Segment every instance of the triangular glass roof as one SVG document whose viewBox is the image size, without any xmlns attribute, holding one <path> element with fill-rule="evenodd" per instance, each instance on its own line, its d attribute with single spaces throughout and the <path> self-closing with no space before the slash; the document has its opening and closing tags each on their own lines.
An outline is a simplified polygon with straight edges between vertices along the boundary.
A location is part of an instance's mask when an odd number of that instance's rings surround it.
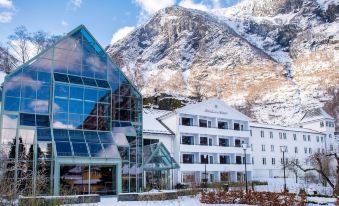
<svg viewBox="0 0 339 206">
<path fill-rule="evenodd" d="M 177 169 L 180 167 L 179 165 L 170 154 L 166 147 L 160 142 L 160 143 L 153 144 L 149 145 L 143 147 L 144 163 L 143 167 L 145 171 L 163 170 L 172 169 Z"/>
<path fill-rule="evenodd" d="M 115 86 L 111 84 L 132 84 L 133 94 L 141 98 L 141 95 L 133 83 L 129 80 L 90 33 L 84 25 L 80 25 L 63 37 L 50 47 L 43 51 L 27 62 L 11 72 L 10 74 L 6 76 L 6 81 L 15 81 L 19 74 L 27 73 L 27 70 L 42 71 L 50 73 L 59 73 L 71 75 L 76 75 L 88 78 L 101 79 L 107 79 L 113 88 Z"/>
</svg>

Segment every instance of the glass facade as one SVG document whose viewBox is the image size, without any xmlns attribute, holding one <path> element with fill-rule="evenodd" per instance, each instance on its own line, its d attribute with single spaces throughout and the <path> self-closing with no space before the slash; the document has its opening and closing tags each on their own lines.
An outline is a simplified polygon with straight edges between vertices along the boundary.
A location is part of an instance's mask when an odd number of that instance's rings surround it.
<svg viewBox="0 0 339 206">
<path fill-rule="evenodd" d="M 8 75 L 5 80 L 2 97 L 3 101 L 1 116 L 1 135 L 0 139 L 1 159 L 5 166 L 5 177 L 11 178 L 15 181 L 33 185 L 26 193 L 45 194 L 60 194 L 62 190 L 71 191 L 76 194 L 85 193 L 114 194 L 118 192 L 136 192 L 142 190 L 142 96 L 121 71 L 112 61 L 84 26 L 79 26 L 64 37 L 54 45 Z M 43 178 L 47 183 L 39 187 L 39 178 Z M 67 180 L 71 176 L 80 181 L 71 181 Z"/>
</svg>

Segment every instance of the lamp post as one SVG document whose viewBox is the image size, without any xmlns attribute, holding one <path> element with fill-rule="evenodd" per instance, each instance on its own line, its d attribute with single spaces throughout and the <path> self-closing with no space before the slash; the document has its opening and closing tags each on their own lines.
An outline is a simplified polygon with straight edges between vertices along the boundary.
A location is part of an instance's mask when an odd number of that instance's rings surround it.
<svg viewBox="0 0 339 206">
<path fill-rule="evenodd" d="M 205 170 L 205 176 L 204 180 L 205 192 L 207 192 L 207 168 L 206 167 L 207 163 L 208 159 L 207 161 L 208 156 L 206 153 L 204 156 Z"/>
<path fill-rule="evenodd" d="M 247 144 L 245 143 L 241 145 L 243 146 L 242 147 L 244 151 L 244 159 L 245 167 L 245 171 L 244 175 L 245 179 L 246 192 L 248 192 L 248 186 L 247 171 L 247 161 L 246 156 Z"/>
<path fill-rule="evenodd" d="M 284 155 L 287 150 L 287 146 L 280 146 L 280 149 L 283 154 L 283 164 L 284 174 L 283 172 L 284 176 L 284 192 L 287 192 L 286 181 L 286 168 L 285 163 L 286 165 L 285 160 L 285 155 Z"/>
</svg>

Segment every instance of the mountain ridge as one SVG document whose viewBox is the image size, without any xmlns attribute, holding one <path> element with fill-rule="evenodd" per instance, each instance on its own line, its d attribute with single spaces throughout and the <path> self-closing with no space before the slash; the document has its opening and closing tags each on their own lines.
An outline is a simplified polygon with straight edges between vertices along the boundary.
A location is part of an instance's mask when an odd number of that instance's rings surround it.
<svg viewBox="0 0 339 206">
<path fill-rule="evenodd" d="M 238 14 L 224 15 L 225 10 L 213 11 L 213 14 L 184 8 L 176 6 L 163 9 L 153 16 L 150 20 L 123 39 L 106 48 L 109 54 L 135 83 L 146 97 L 155 96 L 159 93 L 170 94 L 175 97 L 189 96 L 207 98 L 217 97 L 244 111 L 250 116 L 260 122 L 288 125 L 294 123 L 306 109 L 324 106 L 339 121 L 339 108 L 337 100 L 339 80 L 337 52 L 338 36 L 335 31 L 329 34 L 332 27 L 338 26 L 338 18 L 329 23 L 318 19 L 314 11 L 322 7 L 314 0 L 300 0 L 296 2 L 298 10 L 285 14 L 291 17 L 283 24 L 272 25 L 273 19 L 278 19 L 283 14 L 279 13 L 269 16 L 260 16 L 260 19 L 248 13 L 244 14 L 235 6 L 227 9 L 228 14 L 238 10 Z M 300 19 L 315 27 L 305 27 L 292 31 L 281 29 L 285 26 L 293 28 L 299 26 L 292 22 L 296 19 Z M 316 42 L 311 46 L 296 37 L 300 34 L 309 34 L 309 41 Z M 300 49 L 296 56 L 291 55 L 292 44 L 295 49 Z M 315 30 L 320 27 L 324 27 L 320 36 Z M 277 0 L 281 2 L 291 2 L 288 0 Z M 256 0 L 264 2 L 272 2 L 268 0 Z M 297 35 L 288 32 L 298 31 Z M 314 7 L 305 6 L 310 4 Z"/>
</svg>

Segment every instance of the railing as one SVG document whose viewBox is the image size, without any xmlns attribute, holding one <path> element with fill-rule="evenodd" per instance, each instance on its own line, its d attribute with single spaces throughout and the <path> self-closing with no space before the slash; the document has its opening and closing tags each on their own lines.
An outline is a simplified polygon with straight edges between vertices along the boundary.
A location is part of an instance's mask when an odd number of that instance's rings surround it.
<svg viewBox="0 0 339 206">
<path fill-rule="evenodd" d="M 206 163 L 207 164 L 213 164 L 228 165 L 243 165 L 246 163 L 222 163 L 218 162 L 220 163 L 214 162 L 216 163 L 212 162 L 214 163 Z M 201 162 L 184 162 L 182 161 L 179 163 L 184 164 L 200 164 L 204 165 L 205 163 Z M 253 163 L 248 163 L 248 162 L 245 164 L 250 165 Z"/>
<path fill-rule="evenodd" d="M 185 145 L 191 145 L 206 146 L 212 146 L 227 147 L 233 147 L 240 148 L 243 146 L 241 145 L 233 145 L 235 146 L 227 145 L 213 144 L 200 144 L 196 143 L 190 144 L 183 143 L 181 140 L 180 144 Z M 247 148 L 250 148 L 250 146 L 247 146 Z"/>
<path fill-rule="evenodd" d="M 244 130 L 239 129 L 225 128 L 221 128 L 213 126 L 215 127 L 211 126 L 211 127 L 206 126 L 208 127 L 203 127 L 199 125 L 194 125 L 196 124 L 191 125 L 179 124 L 181 126 L 187 126 L 194 127 L 207 128 L 211 128 L 223 130 L 227 130 L 240 131 L 249 131 L 251 130 L 242 129 Z"/>
</svg>

